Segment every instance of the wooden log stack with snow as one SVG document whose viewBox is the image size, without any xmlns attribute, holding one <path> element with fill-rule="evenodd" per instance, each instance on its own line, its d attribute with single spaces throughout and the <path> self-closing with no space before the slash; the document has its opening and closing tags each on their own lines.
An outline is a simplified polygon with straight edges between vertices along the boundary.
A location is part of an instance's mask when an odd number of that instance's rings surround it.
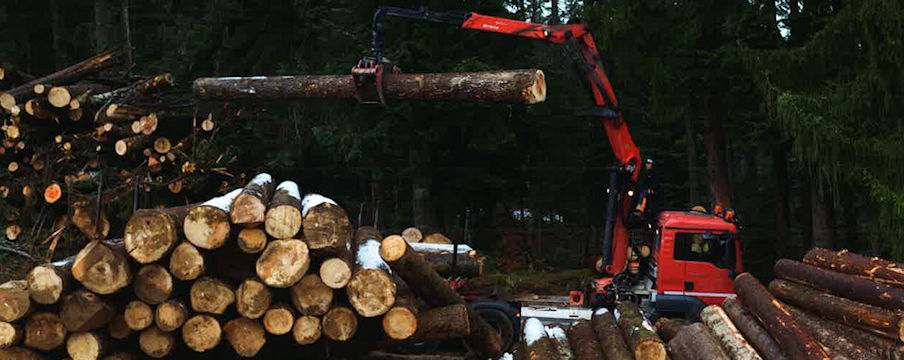
<svg viewBox="0 0 904 360">
<path fill-rule="evenodd" d="M 255 227 L 264 223 L 267 207 L 273 194 L 274 184 L 271 176 L 266 173 L 262 173 L 255 176 L 234 199 L 229 209 L 229 213 L 230 219 L 233 224 L 249 227 Z"/>
<path fill-rule="evenodd" d="M 229 216 L 230 212 L 230 206 L 242 190 L 236 189 L 222 196 L 214 198 L 188 210 L 187 214 L 184 218 L 182 226 L 186 240 L 187 240 L 197 247 L 204 249 L 210 250 L 218 248 L 224 245 L 229 238 L 231 233 Z"/>
</svg>

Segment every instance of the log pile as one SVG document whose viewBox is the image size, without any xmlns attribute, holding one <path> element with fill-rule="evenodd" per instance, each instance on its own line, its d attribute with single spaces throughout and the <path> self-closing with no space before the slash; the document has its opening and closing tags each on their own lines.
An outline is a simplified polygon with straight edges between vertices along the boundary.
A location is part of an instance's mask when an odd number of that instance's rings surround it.
<svg viewBox="0 0 904 360">
<path fill-rule="evenodd" d="M 297 185 L 289 180 L 276 186 L 271 176 L 261 173 L 240 189 L 202 203 L 162 209 L 145 209 L 134 212 L 119 240 L 93 240 L 73 257 L 35 267 L 25 279 L 0 284 L 0 351 L 49 358 L 102 359 L 119 351 L 139 351 L 150 358 L 190 358 L 193 353 L 208 353 L 220 358 L 246 358 L 290 352 L 297 347 L 314 354 L 310 358 L 362 358 L 372 349 L 416 342 L 463 339 L 479 358 L 497 358 L 503 354 L 499 336 L 400 235 L 384 235 L 372 227 L 353 228 L 343 208 L 329 198 L 314 194 L 301 196 Z M 239 232 L 261 229 L 259 251 L 248 251 L 248 244 L 241 245 Z M 566 333 L 560 328 L 559 341 L 567 345 Z"/>
</svg>

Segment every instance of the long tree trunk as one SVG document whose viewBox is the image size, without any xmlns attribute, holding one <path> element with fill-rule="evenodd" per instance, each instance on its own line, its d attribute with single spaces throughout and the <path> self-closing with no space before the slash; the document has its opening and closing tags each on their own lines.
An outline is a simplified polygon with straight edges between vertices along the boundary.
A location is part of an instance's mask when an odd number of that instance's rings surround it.
<svg viewBox="0 0 904 360">
<path fill-rule="evenodd" d="M 96 51 L 103 51 L 118 46 L 122 43 L 123 35 L 120 18 L 120 0 L 94 0 L 95 47 Z"/>
<path fill-rule="evenodd" d="M 877 355 L 869 351 L 862 345 L 853 342 L 846 336 L 827 324 L 828 321 L 806 313 L 791 306 L 786 305 L 786 308 L 797 321 L 808 329 L 810 333 L 834 354 L 839 353 L 843 354 L 851 360 L 880 360 Z"/>
<path fill-rule="evenodd" d="M 384 94 L 389 99 L 413 99 L 510 102 L 532 104 L 545 101 L 546 89 L 544 74 L 541 70 L 527 69 L 490 72 L 468 73 L 403 74 L 386 74 L 384 81 Z M 194 81 L 194 93 L 197 98 L 203 100 L 283 100 L 313 98 L 331 98 L 352 99 L 356 97 L 353 83 L 350 75 L 297 75 L 299 76 L 231 78 L 199 78 Z"/>
<path fill-rule="evenodd" d="M 721 343 L 723 347 L 733 360 L 762 360 L 754 348 L 750 345 L 725 312 L 719 305 L 710 305 L 701 312 L 701 317 L 704 323 Z"/>
<path fill-rule="evenodd" d="M 21 104 L 35 96 L 34 90 L 34 86 L 38 84 L 64 85 L 78 80 L 91 73 L 94 73 L 111 65 L 115 62 L 117 53 L 113 51 L 105 51 L 83 61 L 49 75 L 36 79 L 0 94 L 0 107 L 10 111 L 14 105 Z"/>
<path fill-rule="evenodd" d="M 627 301 L 622 301 L 616 306 L 618 327 L 621 329 L 627 343 L 633 351 L 635 359 L 640 360 L 664 360 L 667 355 L 664 344 L 643 314 L 642 310 L 634 303 Z"/>
<path fill-rule="evenodd" d="M 722 306 L 726 313 L 747 341 L 756 349 L 759 354 L 767 360 L 788 360 L 774 340 L 760 323 L 736 297 L 729 297 L 724 300 Z"/>
<path fill-rule="evenodd" d="M 624 336 L 618 327 L 614 316 L 611 312 L 604 308 L 599 308 L 593 315 L 591 319 L 593 325 L 601 346 L 607 351 L 606 355 L 608 360 L 634 360 L 633 355 L 625 340 Z"/>
<path fill-rule="evenodd" d="M 816 248 L 809 251 L 803 259 L 803 263 L 839 272 L 860 276 L 867 277 L 883 283 L 900 286 L 904 286 L 904 267 L 902 264 L 875 257 L 869 257 L 856 254 L 846 250 L 836 251 L 820 248 Z"/>
<path fill-rule="evenodd" d="M 686 326 L 676 337 L 669 341 L 669 349 L 676 360 L 732 360 L 721 346 L 719 342 L 707 328 L 703 323 L 696 323 L 691 325 Z"/>
<path fill-rule="evenodd" d="M 899 288 L 891 285 L 879 283 L 869 279 L 841 273 L 813 266 L 787 259 L 781 259 L 774 265 L 774 272 L 776 277 L 800 283 L 857 301 L 895 311 L 904 307 L 904 288 Z"/>
<path fill-rule="evenodd" d="M 603 350 L 595 333 L 591 322 L 587 320 L 579 320 L 570 327 L 567 333 L 568 339 L 574 349 L 576 359 L 587 360 L 603 360 Z"/>
<path fill-rule="evenodd" d="M 811 187 L 812 195 L 812 206 L 813 246 L 818 247 L 832 249 L 836 249 L 834 210 L 834 203 L 828 196 L 827 186 L 820 185 Z"/>
<path fill-rule="evenodd" d="M 708 91 L 704 96 L 703 100 L 704 122 L 705 129 L 704 134 L 704 141 L 707 151 L 708 175 L 710 198 L 713 203 L 728 208 L 732 206 L 729 179 L 729 169 L 726 157 L 725 137 L 723 127 L 723 113 L 721 109 L 721 100 L 718 94 Z"/>
<path fill-rule="evenodd" d="M 788 176 L 788 159 L 790 142 L 784 142 L 778 145 L 773 151 L 773 166 L 776 180 L 775 182 L 776 228 L 774 248 L 778 254 L 784 254 L 790 238 L 790 229 L 789 220 L 790 212 L 788 194 L 789 181 Z"/>
</svg>

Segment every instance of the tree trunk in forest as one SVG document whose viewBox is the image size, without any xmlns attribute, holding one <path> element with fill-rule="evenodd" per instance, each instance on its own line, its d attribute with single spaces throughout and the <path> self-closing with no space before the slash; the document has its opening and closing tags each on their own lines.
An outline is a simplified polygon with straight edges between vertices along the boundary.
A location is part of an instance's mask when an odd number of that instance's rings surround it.
<svg viewBox="0 0 904 360">
<path fill-rule="evenodd" d="M 704 121 L 704 141 L 707 151 L 708 175 L 710 198 L 714 205 L 720 205 L 724 208 L 732 207 L 729 179 L 729 169 L 726 157 L 726 151 L 724 131 L 722 126 L 723 120 L 723 114 L 720 96 L 708 90 L 704 95 L 703 101 Z"/>
<path fill-rule="evenodd" d="M 812 232 L 813 240 L 812 246 L 817 247 L 831 249 L 836 249 L 834 207 L 834 202 L 829 197 L 827 186 L 819 185 L 821 183 L 817 182 L 811 188 L 812 193 L 811 197 L 812 201 L 812 224 L 813 228 Z"/>
<path fill-rule="evenodd" d="M 813 360 L 830 360 L 829 356 L 816 340 L 809 334 L 789 315 L 787 311 L 766 289 L 757 279 L 748 273 L 743 273 L 734 280 L 734 288 L 739 298 L 763 324 L 785 353 L 794 359 Z"/>
<path fill-rule="evenodd" d="M 622 332 L 627 343 L 632 350 L 636 360 L 664 360 L 667 354 L 664 344 L 643 314 L 642 310 L 634 303 L 626 301 L 621 301 L 616 306 L 616 317 L 618 325 Z"/>
<path fill-rule="evenodd" d="M 65 30 L 66 28 L 62 21 L 63 15 L 61 7 L 61 0 L 50 0 L 49 5 L 53 47 L 54 51 L 55 65 L 57 69 L 63 68 L 69 63 L 68 56 L 68 47 L 64 40 L 66 35 Z"/>
<path fill-rule="evenodd" d="M 579 320 L 570 327 L 567 333 L 567 336 L 574 350 L 575 359 L 586 360 L 603 360 L 603 350 L 595 333 L 591 322 L 587 320 Z"/>
<path fill-rule="evenodd" d="M 431 185 L 430 173 L 429 168 L 431 160 L 430 149 L 427 140 L 420 134 L 414 134 L 413 137 L 409 142 L 409 162 L 412 173 L 411 177 L 412 181 L 412 219 L 415 227 L 426 230 L 428 233 L 432 229 L 433 223 L 432 208 L 430 191 Z"/>
<path fill-rule="evenodd" d="M 900 288 L 886 284 L 878 283 L 870 279 L 844 274 L 830 270 L 824 269 L 787 259 L 781 259 L 775 264 L 774 271 L 776 277 L 800 283 L 857 301 L 895 311 L 904 307 L 904 288 Z"/>
<path fill-rule="evenodd" d="M 839 353 L 843 354 L 851 360 L 880 360 L 877 355 L 869 351 L 860 344 L 855 343 L 848 338 L 844 333 L 837 332 L 836 329 L 828 325 L 830 321 L 821 319 L 786 304 L 786 308 L 791 314 L 801 325 L 806 327 L 811 334 L 834 354 Z"/>
<path fill-rule="evenodd" d="M 788 360 L 774 340 L 760 323 L 736 297 L 729 297 L 724 300 L 722 306 L 726 313 L 747 341 L 756 349 L 759 354 L 767 360 Z"/>
<path fill-rule="evenodd" d="M 788 161 L 790 142 L 786 141 L 776 146 L 773 152 L 773 168 L 776 180 L 775 184 L 776 228 L 774 248 L 777 254 L 784 254 L 789 243 L 790 239 L 790 229 L 789 220 L 790 212 L 788 194 L 789 181 L 788 174 Z M 774 10 L 774 3 L 772 7 Z"/>
<path fill-rule="evenodd" d="M 703 321 L 717 339 L 719 340 L 723 347 L 733 360 L 762 360 L 754 348 L 750 345 L 730 319 L 723 309 L 717 305 L 710 305 L 701 312 L 701 317 Z"/>
<path fill-rule="evenodd" d="M 505 102 L 532 104 L 546 101 L 546 88 L 544 75 L 541 70 L 531 69 L 488 72 L 465 73 L 405 74 L 386 74 L 384 81 L 384 92 L 387 99 L 413 99 Z M 299 76 L 231 78 L 199 78 L 194 81 L 194 94 L 198 99 L 230 101 L 243 100 L 283 100 L 313 98 L 331 98 L 354 99 L 356 95 L 350 75 L 297 75 Z"/>
<path fill-rule="evenodd" d="M 812 207 L 815 200 L 812 197 L 812 193 L 811 189 L 814 185 L 812 181 L 807 177 L 801 181 L 801 187 L 799 192 L 800 200 L 800 206 L 799 210 L 803 245 L 800 247 L 805 250 L 813 247 L 814 242 L 813 225 L 814 223 Z"/>
<path fill-rule="evenodd" d="M 112 48 L 121 44 L 123 38 L 122 23 L 119 18 L 121 13 L 120 8 L 120 0 L 94 0 L 95 48 L 98 52 Z"/>
<path fill-rule="evenodd" d="M 853 275 L 867 277 L 883 283 L 900 286 L 904 286 L 904 268 L 901 264 L 876 257 L 869 257 L 856 254 L 847 250 L 836 251 L 820 248 L 815 248 L 806 253 L 803 259 L 804 263 L 822 268 Z"/>
<path fill-rule="evenodd" d="M 769 286 L 770 291 L 777 297 L 788 303 L 808 310 L 830 319 L 852 326 L 877 333 L 895 339 L 904 339 L 904 317 L 893 311 L 861 303 L 819 291 L 805 286 L 782 280 L 773 280 Z"/>
<path fill-rule="evenodd" d="M 697 166 L 696 141 L 692 116 L 685 116 L 685 134 L 686 152 L 688 171 L 688 184 L 689 196 L 688 200 L 689 204 L 695 204 L 699 201 L 697 173 Z"/>
<path fill-rule="evenodd" d="M 669 341 L 670 354 L 677 360 L 731 360 L 714 335 L 701 323 L 695 323 L 685 327 L 676 337 Z"/>
</svg>

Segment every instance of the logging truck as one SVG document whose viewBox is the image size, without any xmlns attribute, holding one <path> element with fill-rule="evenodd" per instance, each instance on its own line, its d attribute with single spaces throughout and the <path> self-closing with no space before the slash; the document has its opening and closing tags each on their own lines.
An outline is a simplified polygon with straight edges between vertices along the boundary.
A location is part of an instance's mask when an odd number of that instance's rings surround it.
<svg viewBox="0 0 904 360">
<path fill-rule="evenodd" d="M 359 60 L 352 70 L 355 97 L 362 103 L 386 106 L 385 80 L 402 71 L 383 56 L 385 18 L 397 17 L 449 24 L 468 29 L 512 35 L 566 45 L 579 53 L 574 56 L 587 77 L 595 106 L 586 113 L 597 118 L 602 123 L 615 156 L 607 190 L 605 227 L 601 255 L 595 266 L 601 277 L 587 281 L 583 289 L 571 292 L 568 297 L 549 298 L 520 303 L 520 316 L 534 316 L 549 319 L 589 318 L 592 308 L 612 307 L 615 301 L 631 300 L 639 304 L 651 318 L 667 315 L 696 318 L 706 305 L 720 303 L 724 298 L 733 295 L 732 282 L 735 276 L 743 271 L 740 243 L 738 237 L 739 226 L 732 211 L 715 204 L 712 213 L 702 209 L 657 211 L 648 203 L 654 200 L 657 189 L 651 180 L 654 162 L 650 159 L 642 160 L 639 149 L 634 143 L 589 28 L 584 24 L 546 25 L 459 11 L 431 11 L 425 8 L 409 9 L 394 7 L 379 7 L 373 18 L 372 54 Z M 480 303 L 482 307 L 496 306 Z"/>
</svg>

